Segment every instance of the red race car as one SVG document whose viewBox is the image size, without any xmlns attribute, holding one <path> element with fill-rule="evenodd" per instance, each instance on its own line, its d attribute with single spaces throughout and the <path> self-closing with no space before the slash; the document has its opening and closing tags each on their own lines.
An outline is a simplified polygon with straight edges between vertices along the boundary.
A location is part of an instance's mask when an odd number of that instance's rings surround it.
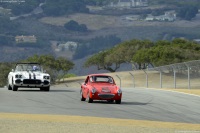
<svg viewBox="0 0 200 133">
<path fill-rule="evenodd" d="M 122 91 L 116 84 L 114 80 L 111 76 L 103 74 L 90 74 L 92 75 L 88 75 L 84 83 L 81 84 L 81 88 L 80 92 L 81 96 L 81 101 L 85 101 L 87 98 L 88 103 L 92 103 L 94 99 L 95 100 L 106 100 L 110 102 L 116 101 L 115 102 L 116 104 L 120 104 L 121 103 L 122 95 Z"/>
</svg>

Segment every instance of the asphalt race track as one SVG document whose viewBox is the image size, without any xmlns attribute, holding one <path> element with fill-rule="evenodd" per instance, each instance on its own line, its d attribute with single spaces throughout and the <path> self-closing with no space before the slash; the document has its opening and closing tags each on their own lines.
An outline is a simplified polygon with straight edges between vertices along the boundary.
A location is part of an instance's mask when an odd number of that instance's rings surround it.
<svg viewBox="0 0 200 133">
<path fill-rule="evenodd" d="M 175 92 L 166 91 L 150 89 L 144 89 L 122 88 L 123 94 L 122 102 L 120 105 L 113 103 L 111 103 L 96 101 L 93 103 L 89 103 L 80 101 L 80 88 L 69 88 L 64 85 L 57 86 L 52 86 L 50 91 L 48 92 L 39 91 L 39 89 L 29 89 L 19 88 L 19 91 L 15 92 L 7 90 L 7 88 L 0 88 L 0 113 L 9 113 L 32 114 L 38 114 L 61 115 L 88 116 L 112 118 L 128 119 L 141 120 L 156 121 L 167 122 L 178 122 L 185 123 L 200 124 L 200 97 L 198 96 L 189 95 Z"/>
</svg>

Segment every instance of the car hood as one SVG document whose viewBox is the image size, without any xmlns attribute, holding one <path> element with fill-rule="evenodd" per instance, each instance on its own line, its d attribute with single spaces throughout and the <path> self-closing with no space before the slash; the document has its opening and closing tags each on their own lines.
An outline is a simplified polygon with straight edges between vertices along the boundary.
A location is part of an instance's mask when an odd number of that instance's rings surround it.
<svg viewBox="0 0 200 133">
<path fill-rule="evenodd" d="M 34 79 L 34 78 L 38 79 L 42 79 L 44 75 L 45 76 L 49 76 L 49 74 L 44 73 L 37 71 L 36 72 L 30 71 L 23 71 L 21 72 L 17 72 L 16 74 L 22 75 L 22 78 Z"/>
</svg>

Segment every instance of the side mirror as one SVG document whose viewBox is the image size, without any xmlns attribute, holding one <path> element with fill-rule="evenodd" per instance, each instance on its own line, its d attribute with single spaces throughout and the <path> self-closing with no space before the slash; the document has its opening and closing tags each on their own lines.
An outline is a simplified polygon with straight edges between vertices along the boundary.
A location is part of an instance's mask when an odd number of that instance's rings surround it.
<svg viewBox="0 0 200 133">
<path fill-rule="evenodd" d="M 10 70 L 13 72 L 14 72 L 14 69 Z"/>
</svg>

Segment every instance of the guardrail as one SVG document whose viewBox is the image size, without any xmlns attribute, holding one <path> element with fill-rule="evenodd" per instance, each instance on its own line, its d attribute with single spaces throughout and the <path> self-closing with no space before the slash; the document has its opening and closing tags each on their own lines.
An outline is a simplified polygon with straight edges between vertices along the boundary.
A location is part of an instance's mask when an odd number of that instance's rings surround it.
<svg viewBox="0 0 200 133">
<path fill-rule="evenodd" d="M 149 86 L 149 82 L 153 82 L 151 79 L 151 81 L 149 80 L 150 74 L 154 73 L 154 77 L 157 72 L 157 76 L 159 76 L 159 87 L 162 88 L 163 88 L 163 83 L 167 81 L 164 81 L 163 78 L 167 76 L 168 78 L 173 77 L 173 87 L 172 86 L 169 88 L 174 88 L 176 89 L 177 87 L 177 80 L 182 80 L 182 82 L 178 84 L 180 86 L 182 86 L 178 88 L 186 88 L 191 89 L 191 87 L 200 89 L 200 60 L 193 60 L 195 61 L 191 61 L 182 63 L 178 63 L 164 66 L 152 68 L 148 68 L 144 70 L 143 71 L 146 76 L 146 88 L 150 87 Z M 136 77 L 136 74 L 132 74 L 135 72 L 133 70 L 133 73 L 131 73 L 131 76 Z M 134 82 L 137 80 L 135 78 Z M 135 83 L 132 84 L 134 84 L 134 88 L 135 87 Z M 164 87 L 167 88 L 169 87 Z M 186 84 L 187 82 L 187 86 Z M 144 78 L 143 79 L 144 81 Z M 155 80 L 154 81 L 155 83 Z M 181 84 L 183 85 L 180 85 Z"/>
<path fill-rule="evenodd" d="M 182 63 L 178 63 L 159 67 L 145 69 L 143 70 L 137 70 L 125 72 L 109 73 L 111 75 L 115 78 L 120 79 L 115 81 L 120 87 L 145 88 L 164 88 L 185 89 L 200 89 L 200 60 L 194 60 L 196 61 L 191 61 Z M 84 81 L 84 77 L 80 79 L 74 79 L 71 81 L 66 81 L 65 84 L 70 87 L 72 86 L 79 87 L 81 82 Z"/>
</svg>

